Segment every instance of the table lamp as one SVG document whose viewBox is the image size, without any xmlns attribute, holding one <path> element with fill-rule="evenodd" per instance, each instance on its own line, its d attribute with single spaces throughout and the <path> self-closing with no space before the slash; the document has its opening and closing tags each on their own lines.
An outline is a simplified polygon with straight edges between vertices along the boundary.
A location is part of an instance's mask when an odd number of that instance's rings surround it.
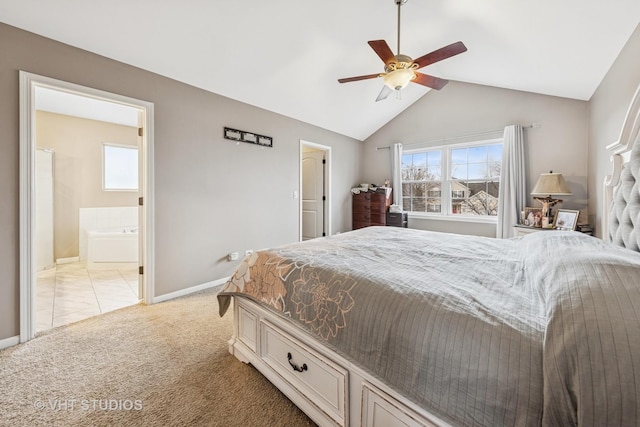
<svg viewBox="0 0 640 427">
<path fill-rule="evenodd" d="M 558 203 L 562 202 L 562 200 L 551 197 L 553 196 L 558 196 L 571 195 L 572 193 L 568 185 L 564 179 L 561 173 L 555 173 L 551 172 L 541 174 L 531 193 L 534 199 L 542 204 L 542 212 L 543 216 L 550 220 L 551 216 L 551 207 Z"/>
</svg>

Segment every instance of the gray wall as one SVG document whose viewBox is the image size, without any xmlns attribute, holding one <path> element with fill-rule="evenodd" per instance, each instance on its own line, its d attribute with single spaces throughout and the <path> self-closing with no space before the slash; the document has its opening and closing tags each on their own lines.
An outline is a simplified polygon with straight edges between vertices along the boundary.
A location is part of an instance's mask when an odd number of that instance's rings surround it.
<svg viewBox="0 0 640 427">
<path fill-rule="evenodd" d="M 638 26 L 613 65 L 590 100 L 589 109 L 589 157 L 588 161 L 589 169 L 589 210 L 596 226 L 596 235 L 601 237 L 601 214 L 603 207 L 603 200 L 602 189 L 605 176 L 611 173 L 610 155 L 604 147 L 618 140 L 625 116 L 633 95 L 640 84 L 640 26 Z"/>
<path fill-rule="evenodd" d="M 389 123 L 366 140 L 362 147 L 363 182 L 380 183 L 390 176 L 390 151 L 375 149 L 399 142 L 403 145 L 434 141 L 432 145 L 444 145 L 447 138 L 450 143 L 458 143 L 462 141 L 450 139 L 459 136 L 501 129 L 510 124 L 540 124 L 540 128 L 525 129 L 526 163 L 528 180 L 527 191 L 531 190 L 540 174 L 550 170 L 563 173 L 572 189 L 573 196 L 564 198 L 565 202 L 560 207 L 568 209 L 579 209 L 586 220 L 587 211 L 587 151 L 588 107 L 587 102 L 492 87 L 452 81 L 440 91 L 431 91 Z M 457 221 L 410 219 L 409 227 L 429 230 L 495 236 L 495 224 L 463 223 Z M 529 199 L 529 206 L 540 206 L 537 202 Z"/>
<path fill-rule="evenodd" d="M 0 26 L 0 198 L 0 339 L 17 336 L 19 328 L 19 69 L 155 103 L 155 127 L 156 297 L 230 275 L 237 263 L 226 262 L 228 252 L 264 248 L 298 240 L 299 227 L 298 202 L 292 196 L 294 190 L 299 190 L 299 139 L 332 146 L 333 166 L 333 233 L 350 229 L 349 188 L 358 182 L 360 142 L 268 111 L 245 104 L 5 25 Z M 224 125 L 274 137 L 274 149 L 264 149 L 244 143 L 238 145 L 221 137 Z"/>
</svg>

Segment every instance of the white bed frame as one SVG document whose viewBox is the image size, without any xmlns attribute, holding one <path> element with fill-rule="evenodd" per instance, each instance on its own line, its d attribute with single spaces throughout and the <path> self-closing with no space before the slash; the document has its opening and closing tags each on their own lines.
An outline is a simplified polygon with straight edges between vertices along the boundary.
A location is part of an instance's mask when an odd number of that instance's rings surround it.
<svg viewBox="0 0 640 427">
<path fill-rule="evenodd" d="M 412 426 L 449 426 L 445 422 L 412 402 L 355 364 L 326 346 L 298 327 L 248 299 L 234 297 L 234 334 L 229 343 L 229 351 L 241 361 L 251 364 L 268 379 L 314 421 L 321 426 L 372 426 L 379 427 Z M 640 88 L 636 92 L 626 117 L 619 140 L 606 148 L 612 153 L 613 173 L 605 178 L 602 229 L 602 237 L 610 241 L 609 224 L 610 207 L 614 200 L 614 191 L 620 183 L 620 175 L 623 167 L 629 160 L 632 146 L 640 137 Z"/>
<path fill-rule="evenodd" d="M 602 226 L 602 239 L 609 241 L 611 240 L 610 225 L 611 208 L 614 202 L 614 192 L 621 183 L 621 174 L 624 167 L 630 160 L 631 155 L 631 151 L 635 143 L 640 144 L 640 87 L 638 87 L 632 99 L 626 115 L 619 139 L 605 148 L 611 153 L 612 173 L 604 178 L 604 195 L 601 228 Z"/>
<path fill-rule="evenodd" d="M 327 347 L 297 326 L 247 299 L 234 297 L 234 334 L 229 343 L 229 351 L 242 362 L 250 363 L 316 423 L 320 426 L 366 426 L 387 427 L 450 426 L 443 421 L 419 407 L 358 366 Z"/>
</svg>

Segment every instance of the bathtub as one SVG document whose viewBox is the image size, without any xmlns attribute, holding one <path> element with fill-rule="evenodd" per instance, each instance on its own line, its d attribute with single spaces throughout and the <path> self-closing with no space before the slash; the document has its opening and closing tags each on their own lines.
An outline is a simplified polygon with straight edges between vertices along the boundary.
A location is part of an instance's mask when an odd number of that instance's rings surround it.
<svg viewBox="0 0 640 427">
<path fill-rule="evenodd" d="M 93 266 L 104 263 L 131 263 L 137 265 L 138 261 L 139 236 L 137 228 L 124 228 L 120 229 L 92 230 L 88 232 L 87 246 L 87 266 Z"/>
</svg>

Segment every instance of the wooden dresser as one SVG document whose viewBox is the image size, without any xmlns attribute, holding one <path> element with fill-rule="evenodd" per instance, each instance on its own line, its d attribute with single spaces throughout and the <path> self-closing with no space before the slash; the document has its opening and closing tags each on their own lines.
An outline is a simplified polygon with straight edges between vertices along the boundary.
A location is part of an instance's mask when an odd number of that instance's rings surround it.
<svg viewBox="0 0 640 427">
<path fill-rule="evenodd" d="M 365 227 L 377 225 L 386 226 L 386 214 L 388 206 L 391 204 L 391 196 L 387 197 L 386 193 L 368 192 L 363 192 L 352 195 L 352 226 L 353 230 Z"/>
</svg>

